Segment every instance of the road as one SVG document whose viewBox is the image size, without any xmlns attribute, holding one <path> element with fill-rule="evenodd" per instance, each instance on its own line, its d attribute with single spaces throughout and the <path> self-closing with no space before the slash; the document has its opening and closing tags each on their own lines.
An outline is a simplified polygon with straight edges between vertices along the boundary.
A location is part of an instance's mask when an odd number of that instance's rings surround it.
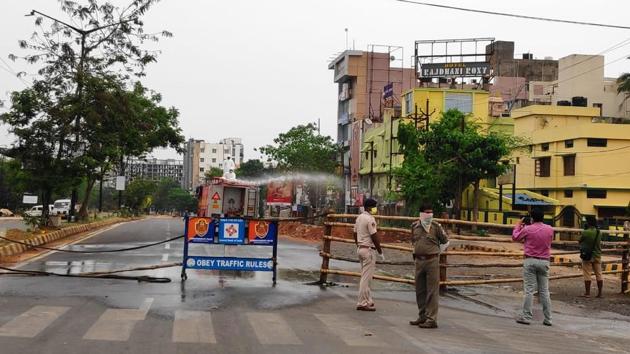
<svg viewBox="0 0 630 354">
<path fill-rule="evenodd" d="M 3 353 L 208 353 L 446 353 L 595 352 L 628 352 L 630 324 L 626 320 L 591 320 L 568 314 L 556 313 L 554 328 L 543 327 L 540 322 L 524 328 L 512 321 L 512 313 L 450 295 L 441 300 L 439 330 L 423 330 L 406 324 L 415 314 L 414 293 L 408 288 L 390 287 L 377 282 L 375 294 L 378 311 L 373 313 L 354 311 L 356 284 L 326 288 L 306 284 L 317 277 L 320 260 L 316 249 L 311 245 L 282 238 L 279 250 L 279 283 L 273 288 L 269 273 L 229 273 L 189 270 L 189 279 L 182 284 L 179 267 L 140 273 L 173 278 L 172 283 L 162 284 L 117 280 L 6 276 L 0 279 L 0 347 Z M 46 254 L 17 266 L 26 269 L 71 273 L 117 269 L 174 262 L 181 259 L 182 242 L 178 241 L 136 251 L 93 255 L 81 255 L 57 252 Z M 81 242 L 67 247 L 76 250 L 114 249 L 146 244 L 182 234 L 181 219 L 154 218 L 119 225 L 95 234 Z M 224 254 L 223 246 L 200 246 L 199 254 Z M 336 263 L 338 267 L 356 269 L 356 265 Z M 228 247 L 228 254 L 237 253 Z"/>
<path fill-rule="evenodd" d="M 25 230 L 26 226 L 20 217 L 1 217 L 0 220 L 0 232 L 7 231 L 5 230 L 12 229 L 20 229 Z"/>
</svg>

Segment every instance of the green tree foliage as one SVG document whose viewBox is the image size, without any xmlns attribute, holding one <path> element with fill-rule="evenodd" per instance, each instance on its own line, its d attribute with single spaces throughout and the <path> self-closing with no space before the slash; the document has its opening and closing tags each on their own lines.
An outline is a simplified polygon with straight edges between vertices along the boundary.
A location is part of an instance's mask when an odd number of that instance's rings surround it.
<svg viewBox="0 0 630 354">
<path fill-rule="evenodd" d="M 277 169 L 292 172 L 314 172 L 333 173 L 337 164 L 337 159 L 338 149 L 331 137 L 317 134 L 317 128 L 312 124 L 299 125 L 290 129 L 288 132 L 279 134 L 274 140 L 274 144 L 261 147 L 260 151 L 278 164 Z"/>
<path fill-rule="evenodd" d="M 0 208 L 7 208 L 15 212 L 17 211 L 22 201 L 22 197 L 25 192 L 29 192 L 29 187 L 26 182 L 28 178 L 26 175 L 26 171 L 22 169 L 20 162 L 16 160 L 7 158 L 2 155 L 4 151 L 0 151 Z"/>
<path fill-rule="evenodd" d="M 479 125 L 467 119 L 464 114 L 456 110 L 449 110 L 437 121 L 431 124 L 429 130 L 416 130 L 412 124 L 400 124 L 398 136 L 405 159 L 401 168 L 395 172 L 401 186 L 401 190 L 411 210 L 415 211 L 423 203 L 432 203 L 437 210 L 449 200 L 455 200 L 455 209 L 458 210 L 461 205 L 461 194 L 456 190 L 460 176 L 464 187 L 473 183 L 475 194 L 475 201 L 478 201 L 479 180 L 496 177 L 505 172 L 508 166 L 502 162 L 518 144 L 516 139 L 494 132 L 483 132 Z"/>
<path fill-rule="evenodd" d="M 18 137 L 19 144 L 8 154 L 23 162 L 33 174 L 32 184 L 49 195 L 54 191 L 76 187 L 87 178 L 81 215 L 85 216 L 92 186 L 124 156 L 141 156 L 156 147 L 177 147 L 184 141 L 176 122 L 178 114 L 175 109 L 160 107 L 161 96 L 136 83 L 131 90 L 126 89 L 130 78 L 144 76 L 145 65 L 156 61 L 158 51 L 143 49 L 145 42 L 171 36 L 170 32 L 146 33 L 141 18 L 158 0 L 133 0 L 127 6 L 120 8 L 108 2 L 89 0 L 85 3 L 58 0 L 64 17 L 56 22 L 35 12 L 35 33 L 30 39 L 19 41 L 19 46 L 29 52 L 23 57 L 27 62 L 39 65 L 38 76 L 32 87 L 12 95 L 10 112 L 2 119 Z M 10 54 L 10 59 L 15 60 L 20 56 Z"/>
<path fill-rule="evenodd" d="M 624 74 L 620 75 L 616 82 L 617 82 L 618 85 L 617 90 L 618 94 L 624 93 L 627 95 L 626 96 L 622 102 L 622 103 L 626 101 L 630 96 L 630 73 L 622 73 Z"/>
<path fill-rule="evenodd" d="M 206 180 L 209 180 L 215 177 L 222 177 L 223 175 L 223 170 L 220 168 L 215 167 L 211 167 L 211 169 L 205 172 L 204 176 Z"/>
<path fill-rule="evenodd" d="M 125 206 L 137 213 L 147 209 L 150 207 L 153 201 L 153 196 L 157 189 L 157 183 L 154 181 L 143 179 L 137 179 L 128 184 L 124 193 Z"/>
<path fill-rule="evenodd" d="M 245 162 L 241 163 L 239 167 L 237 168 L 235 172 L 238 178 L 250 178 L 259 177 L 265 174 L 266 170 L 263 163 L 257 159 L 252 159 Z"/>
</svg>

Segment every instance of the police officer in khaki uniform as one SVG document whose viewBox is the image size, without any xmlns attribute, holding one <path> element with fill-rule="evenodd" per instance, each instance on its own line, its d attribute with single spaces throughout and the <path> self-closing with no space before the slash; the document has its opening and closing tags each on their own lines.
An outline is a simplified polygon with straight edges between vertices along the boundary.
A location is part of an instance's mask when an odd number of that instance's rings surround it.
<svg viewBox="0 0 630 354">
<path fill-rule="evenodd" d="M 375 270 L 376 258 L 375 250 L 384 259 L 380 245 L 380 241 L 377 235 L 376 221 L 373 215 L 377 213 L 377 202 L 373 199 L 369 198 L 364 201 L 364 211 L 357 217 L 353 233 L 358 255 L 361 265 L 361 277 L 359 285 L 359 289 L 358 300 L 356 309 L 362 311 L 375 311 L 375 305 L 371 296 L 370 285 Z"/>
<path fill-rule="evenodd" d="M 448 236 L 444 229 L 438 222 L 433 220 L 433 214 L 431 206 L 423 206 L 419 220 L 412 224 L 412 242 L 414 250 L 416 298 L 419 314 L 418 319 L 414 321 L 410 321 L 410 325 L 416 325 L 422 328 L 437 328 L 438 299 L 439 295 L 439 275 L 440 271 L 439 262 L 440 245 L 448 243 Z"/>
</svg>

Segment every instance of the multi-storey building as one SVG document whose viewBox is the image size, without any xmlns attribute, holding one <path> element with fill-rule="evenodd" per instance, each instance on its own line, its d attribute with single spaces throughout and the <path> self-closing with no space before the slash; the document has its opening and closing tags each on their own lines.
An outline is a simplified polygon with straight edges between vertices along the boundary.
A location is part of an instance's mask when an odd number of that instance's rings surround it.
<svg viewBox="0 0 630 354">
<path fill-rule="evenodd" d="M 166 178 L 171 179 L 179 184 L 182 184 L 183 172 L 183 165 L 182 160 L 170 159 L 159 159 L 150 157 L 148 158 L 129 158 L 126 163 L 125 172 L 128 183 L 138 178 L 147 179 L 158 181 Z"/>
<path fill-rule="evenodd" d="M 230 157 L 234 162 L 237 167 L 243 162 L 244 156 L 244 147 L 240 138 L 226 138 L 217 143 L 207 143 L 203 140 L 197 140 L 191 139 L 186 143 L 184 155 L 184 163 L 182 187 L 189 190 L 193 190 L 205 181 L 205 173 L 211 170 L 211 168 L 223 168 L 223 161 Z"/>
<path fill-rule="evenodd" d="M 401 104 L 397 102 L 402 91 L 415 86 L 415 74 L 413 68 L 393 67 L 402 60 L 402 53 L 393 54 L 392 49 L 400 47 L 385 47 L 388 52 L 346 50 L 338 56 L 329 64 L 328 68 L 334 71 L 334 82 L 338 84 L 337 142 L 342 149 L 340 160 L 344 178 L 345 206 L 354 206 L 360 203 L 359 175 L 361 142 L 364 131 L 368 128 L 369 122 L 382 122 L 384 108 Z M 385 95 L 392 98 L 389 103 L 384 99 Z M 385 92 L 386 86 L 390 87 L 389 92 Z"/>
<path fill-rule="evenodd" d="M 577 213 L 567 212 L 561 223 L 568 226 L 574 225 L 576 221 L 573 215 L 586 214 L 604 218 L 624 215 L 630 200 L 630 165 L 627 160 L 630 149 L 630 119 L 601 117 L 599 107 L 585 107 L 546 105 L 533 105 L 512 111 L 515 135 L 529 140 L 529 151 L 518 151 L 515 156 L 516 160 L 516 181 L 518 188 L 528 189 L 558 200 L 562 206 L 577 209 Z"/>
</svg>

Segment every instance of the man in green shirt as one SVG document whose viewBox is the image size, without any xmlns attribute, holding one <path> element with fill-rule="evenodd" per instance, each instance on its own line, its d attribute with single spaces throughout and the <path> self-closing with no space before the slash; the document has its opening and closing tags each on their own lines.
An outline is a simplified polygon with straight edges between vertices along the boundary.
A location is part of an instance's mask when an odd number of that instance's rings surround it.
<svg viewBox="0 0 630 354">
<path fill-rule="evenodd" d="M 591 273 L 594 272 L 596 278 L 598 290 L 597 298 L 601 298 L 602 294 L 603 284 L 601 266 L 601 237 L 599 229 L 597 227 L 597 223 L 594 218 L 584 219 L 584 230 L 579 241 L 581 253 L 583 276 L 584 276 L 585 290 L 583 297 L 590 297 L 591 277 Z"/>
</svg>

